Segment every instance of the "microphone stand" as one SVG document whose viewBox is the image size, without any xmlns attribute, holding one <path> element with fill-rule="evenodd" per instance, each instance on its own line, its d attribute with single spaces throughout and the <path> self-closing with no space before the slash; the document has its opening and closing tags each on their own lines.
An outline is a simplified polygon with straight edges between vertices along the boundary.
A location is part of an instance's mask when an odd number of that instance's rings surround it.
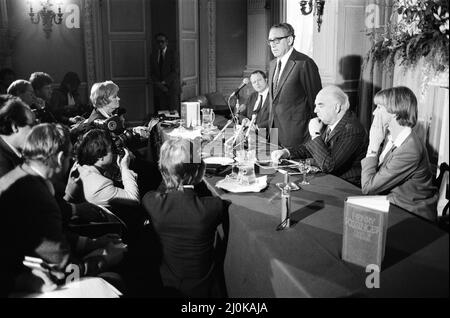
<svg viewBox="0 0 450 318">
<path fill-rule="evenodd" d="M 238 125 L 239 122 L 238 117 L 232 109 L 231 104 L 231 99 L 233 96 L 237 96 L 233 93 L 229 96 L 227 103 L 228 107 L 230 111 L 232 121 L 234 122 L 235 126 Z M 236 104 L 238 104 L 239 97 L 235 97 L 237 98 Z M 236 113 L 238 113 L 239 110 L 238 109 Z"/>
</svg>

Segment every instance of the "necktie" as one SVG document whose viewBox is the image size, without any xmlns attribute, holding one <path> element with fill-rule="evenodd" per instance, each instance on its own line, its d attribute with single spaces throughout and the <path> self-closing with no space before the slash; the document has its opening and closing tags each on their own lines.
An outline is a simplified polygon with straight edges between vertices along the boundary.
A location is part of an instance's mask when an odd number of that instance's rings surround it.
<svg viewBox="0 0 450 318">
<path fill-rule="evenodd" d="M 326 130 L 325 137 L 325 142 L 326 144 L 329 140 L 330 135 L 331 133 L 331 129 L 329 125 Z"/>
<path fill-rule="evenodd" d="M 384 159 L 391 150 L 391 149 L 394 145 L 393 140 L 391 136 L 392 135 L 388 135 L 387 140 L 387 142 L 385 142 L 385 145 L 379 157 L 379 164 L 380 166 Z"/>
<path fill-rule="evenodd" d="M 263 99 L 263 95 L 261 94 L 259 94 L 258 101 L 255 105 L 257 106 L 255 108 L 254 106 L 253 113 L 257 113 L 261 110 Z"/>
<path fill-rule="evenodd" d="M 164 60 L 163 50 L 160 50 L 158 63 L 159 65 L 159 71 L 161 78 L 162 76 L 162 72 Z"/>
<path fill-rule="evenodd" d="M 380 166 L 384 163 L 386 159 L 397 147 L 394 145 L 396 144 L 392 144 L 392 146 L 383 157 L 381 156 L 380 155 L 379 162 L 379 166 Z"/>
<path fill-rule="evenodd" d="M 278 83 L 281 67 L 281 60 L 279 60 L 277 64 L 276 70 L 273 79 L 273 89 L 274 95 L 277 91 L 278 87 Z"/>
</svg>

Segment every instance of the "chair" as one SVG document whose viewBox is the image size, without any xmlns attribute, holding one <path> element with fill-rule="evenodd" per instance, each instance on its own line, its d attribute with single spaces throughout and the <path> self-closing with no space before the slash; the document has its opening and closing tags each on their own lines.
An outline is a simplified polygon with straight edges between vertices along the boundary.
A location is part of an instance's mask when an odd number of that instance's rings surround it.
<svg viewBox="0 0 450 318">
<path fill-rule="evenodd" d="M 449 178 L 448 174 L 450 170 L 448 164 L 444 162 L 440 165 L 439 169 L 439 173 L 438 177 L 434 180 L 434 184 L 439 190 L 439 199 L 438 203 L 445 198 L 446 202 L 447 201 L 442 210 L 441 216 L 439 214 L 439 205 L 438 208 L 438 224 L 440 227 L 448 232 L 449 228 L 449 212 L 448 214 L 449 206 L 449 187 L 448 178 Z M 446 180 L 448 181 L 444 184 L 441 183 Z M 447 178 L 444 177 L 447 172 Z"/>
<path fill-rule="evenodd" d="M 97 207 L 103 211 L 106 216 L 105 222 L 93 222 L 86 224 L 70 224 L 69 227 L 71 231 L 80 235 L 89 237 L 94 238 L 110 233 L 115 233 L 123 236 L 127 230 L 127 226 L 124 221 L 105 207 L 97 205 Z"/>
</svg>

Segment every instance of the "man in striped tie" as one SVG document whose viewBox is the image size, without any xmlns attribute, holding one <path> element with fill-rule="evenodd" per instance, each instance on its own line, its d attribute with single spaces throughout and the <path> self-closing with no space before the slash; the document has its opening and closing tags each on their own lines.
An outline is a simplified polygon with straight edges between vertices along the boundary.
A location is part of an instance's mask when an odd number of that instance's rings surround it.
<svg viewBox="0 0 450 318">
<path fill-rule="evenodd" d="M 317 95 L 315 102 L 315 112 L 318 116 L 310 120 L 308 127 L 310 138 L 307 142 L 288 149 L 278 150 L 272 153 L 272 160 L 276 161 L 280 158 L 313 158 L 315 163 L 323 172 L 332 174 L 342 178 L 356 185 L 360 186 L 361 166 L 360 161 L 365 157 L 368 143 L 368 137 L 364 128 L 356 117 L 349 109 L 350 106 L 348 96 L 338 86 L 325 86 Z"/>
<path fill-rule="evenodd" d="M 269 86 L 271 101 L 271 105 L 269 114 L 269 129 L 276 128 L 278 131 L 278 143 L 284 147 L 289 147 L 301 144 L 308 139 L 308 122 L 313 116 L 314 100 L 318 92 L 322 88 L 321 81 L 317 65 L 310 57 L 295 50 L 294 45 L 295 36 L 293 27 L 287 22 L 272 26 L 269 33 L 268 43 L 275 58 L 270 62 L 269 73 Z M 271 140 L 271 143 L 277 143 L 277 140 Z"/>
</svg>

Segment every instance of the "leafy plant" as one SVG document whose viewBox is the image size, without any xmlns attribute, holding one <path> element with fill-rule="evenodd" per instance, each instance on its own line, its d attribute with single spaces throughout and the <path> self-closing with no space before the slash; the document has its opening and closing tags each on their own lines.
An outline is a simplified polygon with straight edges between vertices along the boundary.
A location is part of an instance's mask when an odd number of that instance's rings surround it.
<svg viewBox="0 0 450 318">
<path fill-rule="evenodd" d="M 448 0 L 395 0 L 393 14 L 391 17 L 392 22 L 387 25 L 381 33 L 374 30 L 369 35 L 373 38 L 374 43 L 368 54 L 367 58 L 372 57 L 374 61 L 382 62 L 387 67 L 392 67 L 399 58 L 400 64 L 407 67 L 416 65 L 419 60 L 423 57 L 428 68 L 428 72 L 437 73 L 448 70 L 449 62 L 449 5 Z"/>
</svg>

